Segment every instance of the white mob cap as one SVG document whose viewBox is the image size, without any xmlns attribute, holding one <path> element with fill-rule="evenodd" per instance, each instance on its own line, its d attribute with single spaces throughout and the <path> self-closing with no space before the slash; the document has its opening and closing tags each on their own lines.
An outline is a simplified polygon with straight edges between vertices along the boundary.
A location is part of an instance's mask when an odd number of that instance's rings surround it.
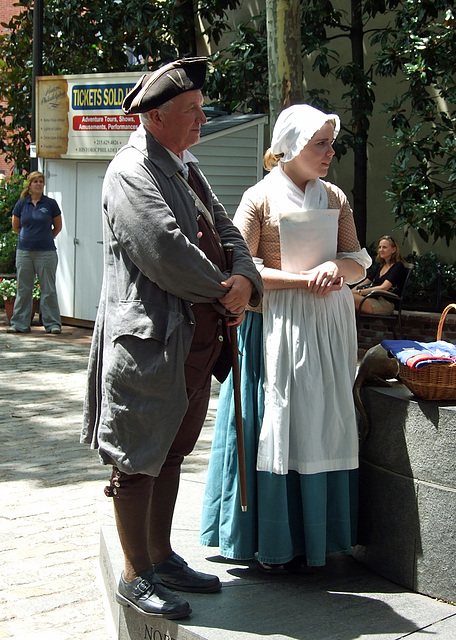
<svg viewBox="0 0 456 640">
<path fill-rule="evenodd" d="M 326 114 L 319 110 L 309 105 L 303 104 L 298 104 L 287 108 L 282 111 L 279 116 L 274 127 L 271 143 L 271 150 L 274 155 L 284 154 L 280 162 L 288 162 L 298 155 L 317 131 L 321 129 L 328 120 L 335 120 L 335 125 L 334 138 L 338 135 L 340 128 L 340 120 L 338 115 L 334 114 Z"/>
</svg>

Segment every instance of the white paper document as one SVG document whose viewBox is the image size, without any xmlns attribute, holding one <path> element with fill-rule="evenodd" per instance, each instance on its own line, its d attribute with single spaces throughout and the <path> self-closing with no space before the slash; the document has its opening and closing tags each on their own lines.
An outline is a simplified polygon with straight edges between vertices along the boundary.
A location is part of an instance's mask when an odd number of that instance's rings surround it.
<svg viewBox="0 0 456 640">
<path fill-rule="evenodd" d="M 285 212 L 280 214 L 279 222 L 281 255 L 281 267 L 283 271 L 295 273 L 311 269 L 328 260 L 335 259 L 337 251 L 338 223 L 339 209 L 320 209 L 316 210 Z"/>
</svg>

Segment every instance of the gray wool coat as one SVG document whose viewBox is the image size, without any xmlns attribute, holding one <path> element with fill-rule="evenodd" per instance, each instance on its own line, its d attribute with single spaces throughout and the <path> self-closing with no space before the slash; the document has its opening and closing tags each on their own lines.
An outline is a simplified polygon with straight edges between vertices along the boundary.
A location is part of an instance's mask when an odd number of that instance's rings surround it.
<svg viewBox="0 0 456 640">
<path fill-rule="evenodd" d="M 230 274 L 221 272 L 198 247 L 196 209 L 194 200 L 176 176 L 180 165 L 141 125 L 131 136 L 128 144 L 119 151 L 108 168 L 103 185 L 104 278 L 89 360 L 87 385 L 81 441 L 98 450 L 102 463 L 114 465 L 126 473 L 141 473 L 157 476 L 188 406 L 183 365 L 190 349 L 194 327 L 191 303 L 214 303 L 227 292 L 220 283 Z M 262 292 L 262 283 L 242 236 L 230 220 L 202 174 L 197 169 L 204 183 L 214 223 L 223 243 L 232 242 L 234 246 L 232 273 L 247 276 L 255 286 L 251 304 L 259 304 Z"/>
</svg>

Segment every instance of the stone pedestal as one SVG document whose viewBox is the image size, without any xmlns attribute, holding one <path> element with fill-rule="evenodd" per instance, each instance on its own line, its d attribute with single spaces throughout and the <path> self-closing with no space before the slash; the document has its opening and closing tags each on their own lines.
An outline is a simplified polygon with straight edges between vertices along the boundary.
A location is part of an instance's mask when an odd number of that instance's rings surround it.
<svg viewBox="0 0 456 640">
<path fill-rule="evenodd" d="M 130 607 L 119 606 L 116 601 L 115 594 L 119 575 L 122 569 L 122 559 L 116 530 L 114 526 L 106 526 L 101 529 L 100 544 L 100 557 L 101 573 L 103 578 L 108 604 L 112 618 L 115 636 L 116 640 L 205 640 L 203 636 L 193 632 L 180 622 L 157 617 L 145 616 L 140 614 Z"/>
<path fill-rule="evenodd" d="M 360 491 L 359 546 L 355 551 L 355 557 L 380 575 L 416 592 L 456 603 L 456 407 L 454 403 L 441 403 L 418 400 L 401 384 L 395 383 L 391 388 L 365 387 L 361 394 L 371 422 L 369 436 L 361 443 L 360 458 Z"/>
</svg>

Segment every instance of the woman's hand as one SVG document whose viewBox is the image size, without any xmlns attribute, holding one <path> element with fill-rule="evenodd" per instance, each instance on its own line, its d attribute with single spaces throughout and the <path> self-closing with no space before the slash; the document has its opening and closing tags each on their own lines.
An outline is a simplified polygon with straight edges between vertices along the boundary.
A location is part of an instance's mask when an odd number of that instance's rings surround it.
<svg viewBox="0 0 456 640">
<path fill-rule="evenodd" d="M 317 295 L 328 295 L 330 292 L 340 290 L 344 283 L 343 277 L 339 276 L 339 272 L 338 265 L 332 261 L 328 261 L 308 271 L 301 271 L 300 273 L 307 281 L 307 286 L 308 290 Z"/>
</svg>

